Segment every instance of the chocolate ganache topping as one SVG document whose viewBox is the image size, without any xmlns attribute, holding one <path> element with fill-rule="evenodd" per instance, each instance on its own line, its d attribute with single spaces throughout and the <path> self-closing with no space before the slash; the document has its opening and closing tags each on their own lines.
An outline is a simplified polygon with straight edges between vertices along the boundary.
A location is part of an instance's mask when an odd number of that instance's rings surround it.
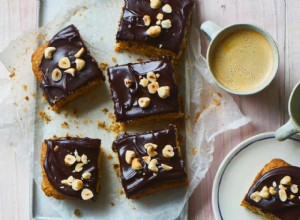
<svg viewBox="0 0 300 220">
<path fill-rule="evenodd" d="M 283 220 L 299 220 L 300 216 L 300 191 L 298 191 L 298 186 L 300 190 L 300 168 L 293 166 L 286 166 L 271 170 L 260 177 L 257 181 L 251 188 L 246 196 L 246 201 L 252 205 L 257 207 L 267 212 L 271 213 L 277 217 Z M 251 199 L 251 195 L 257 191 L 261 191 L 265 186 L 275 188 L 276 192 L 268 198 L 264 199 L 263 197 L 259 202 L 257 202 Z M 284 185 L 279 186 L 282 182 L 282 178 L 287 177 L 287 175 L 289 180 L 291 177 L 291 183 Z M 286 196 L 286 200 L 284 196 L 280 196 L 279 189 L 284 189 Z M 281 187 L 284 186 L 285 188 Z"/>
<path fill-rule="evenodd" d="M 160 59 L 140 63 L 132 64 L 133 63 L 108 68 L 108 73 L 112 99 L 114 103 L 114 109 L 117 121 L 128 121 L 146 116 L 164 113 L 179 112 L 180 110 L 178 96 L 178 88 L 174 79 L 174 71 L 171 59 Z M 170 96 L 166 98 L 162 98 L 156 93 L 150 94 L 147 86 L 144 87 L 140 84 L 142 79 L 147 77 L 147 72 L 153 72 L 160 75 L 157 80 L 159 87 L 168 86 L 170 90 Z M 148 97 L 151 103 L 148 107 L 144 108 L 139 107 L 138 99 L 142 97 Z M 129 80 L 133 83 L 129 88 L 125 85 L 124 80 Z"/>
<path fill-rule="evenodd" d="M 55 48 L 51 58 L 47 60 L 44 55 L 40 65 L 40 69 L 43 74 L 43 79 L 40 86 L 43 90 L 46 97 L 50 105 L 52 106 L 61 99 L 65 98 L 76 90 L 84 86 L 93 81 L 98 80 L 105 80 L 101 70 L 98 66 L 97 62 L 93 59 L 80 37 L 79 31 L 77 29 L 74 25 L 70 25 L 62 30 L 53 37 L 49 42 L 47 46 L 48 48 L 51 47 Z M 80 69 L 76 68 L 76 59 L 75 55 L 83 47 L 83 54 L 77 57 L 85 62 L 84 68 Z M 65 57 L 68 58 L 70 62 L 70 67 L 66 68 L 61 68 L 59 65 L 60 60 Z M 62 74 L 61 79 L 55 81 L 52 77 L 52 73 L 54 69 L 59 69 Z M 66 69 L 72 69 L 72 67 L 75 71 L 74 77 L 71 73 L 65 73 Z"/>
<path fill-rule="evenodd" d="M 178 152 L 178 147 L 176 141 L 176 127 L 173 125 L 169 125 L 169 127 L 162 130 L 138 134 L 130 134 L 124 133 L 119 136 L 116 141 L 113 142 L 113 150 L 117 151 L 119 158 L 122 182 L 125 192 L 128 198 L 150 187 L 164 183 L 180 181 L 184 181 L 186 178 L 184 163 Z M 149 156 L 144 145 L 148 143 L 157 145 L 156 151 L 157 155 L 151 157 L 152 160 L 157 159 L 157 165 L 158 170 L 155 173 L 148 168 L 149 161 L 145 161 L 145 156 Z M 140 162 L 142 166 L 140 170 L 133 170 L 132 166 L 126 162 L 126 151 L 133 151 Z M 162 152 L 166 145 L 171 145 L 174 151 L 174 156 L 167 158 L 164 156 Z M 171 170 L 166 171 L 166 170 L 162 168 L 163 164 L 171 167 Z"/>
<path fill-rule="evenodd" d="M 137 43 L 144 43 L 160 48 L 165 49 L 178 53 L 180 50 L 186 27 L 189 21 L 190 15 L 192 11 L 194 3 L 192 0 L 162 0 L 162 3 L 160 7 L 156 9 L 151 8 L 149 0 L 125 0 L 125 4 L 122 17 L 120 23 L 118 32 L 116 36 L 117 42 L 122 41 L 131 41 Z M 156 25 L 158 12 L 163 14 L 163 20 L 170 20 L 172 26 L 169 28 L 162 28 L 159 36 L 154 38 L 149 36 L 147 33 L 148 27 Z M 150 16 L 151 20 L 151 24 L 149 26 L 145 25 L 143 18 L 146 15 Z M 164 12 L 163 7 L 167 4 L 171 6 L 171 12 Z"/>
<path fill-rule="evenodd" d="M 44 140 L 47 145 L 47 150 L 44 162 L 44 169 L 48 179 L 52 186 L 58 191 L 64 195 L 72 198 L 83 199 L 81 193 L 83 189 L 88 189 L 92 191 L 94 196 L 97 194 L 98 174 L 99 167 L 98 166 L 98 158 L 100 151 L 101 140 L 99 139 L 81 138 L 69 137 L 65 137 L 54 140 Z M 62 183 L 63 180 L 67 180 L 71 176 L 75 179 L 82 180 L 83 184 L 82 190 L 75 191 L 72 187 Z M 73 165 L 66 164 L 65 159 L 67 155 L 74 156 L 77 160 L 76 155 L 82 158 L 83 156 L 81 155 L 86 155 L 87 163 L 82 159 L 82 161 L 75 161 Z M 76 171 L 76 165 L 83 162 L 82 171 Z M 84 179 L 82 176 L 83 173 L 91 173 L 90 178 Z"/>
</svg>

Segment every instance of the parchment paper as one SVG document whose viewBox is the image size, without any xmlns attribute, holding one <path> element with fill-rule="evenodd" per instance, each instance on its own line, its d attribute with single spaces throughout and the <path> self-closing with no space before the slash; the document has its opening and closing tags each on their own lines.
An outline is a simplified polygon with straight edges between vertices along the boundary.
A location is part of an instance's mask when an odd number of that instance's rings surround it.
<svg viewBox="0 0 300 220">
<path fill-rule="evenodd" d="M 186 164 L 189 181 L 189 186 L 162 192 L 134 201 L 126 199 L 124 194 L 120 193 L 122 189 L 119 179 L 114 171 L 113 164 L 117 163 L 117 158 L 108 159 L 106 154 L 113 154 L 111 150 L 111 144 L 115 137 L 113 132 L 98 126 L 99 122 L 105 122 L 106 129 L 113 123 L 109 116 L 112 111 L 113 104 L 110 98 L 108 83 L 100 88 L 70 104 L 66 110 L 58 114 L 51 111 L 46 102 L 42 100 L 42 95 L 31 69 L 31 55 L 39 43 L 49 39 L 62 28 L 73 23 L 79 30 L 82 37 L 92 54 L 99 63 L 105 62 L 110 65 L 123 64 L 130 62 L 137 62 L 138 58 L 147 59 L 141 56 L 128 53 L 114 53 L 115 36 L 123 2 L 122 0 L 82 1 L 72 1 L 72 7 L 69 0 L 61 9 L 55 20 L 36 31 L 29 32 L 11 43 L 0 55 L 0 59 L 10 72 L 10 76 L 0 74 L 0 109 L 1 113 L 0 136 L 3 145 L 14 148 L 19 156 L 33 160 L 33 173 L 37 185 L 41 184 L 40 147 L 43 139 L 50 138 L 54 135 L 61 136 L 68 134 L 101 139 L 104 152 L 102 167 L 103 173 L 101 182 L 102 188 L 96 202 L 68 201 L 60 201 L 52 198 L 48 198 L 44 208 L 51 206 L 65 219 L 74 218 L 73 212 L 74 208 L 80 208 L 83 218 L 90 219 L 98 218 L 109 219 L 173 219 L 177 217 L 188 199 L 205 175 L 212 161 L 213 143 L 215 136 L 231 129 L 235 129 L 248 123 L 249 119 L 243 116 L 231 96 L 221 90 L 214 84 L 208 73 L 205 61 L 201 55 L 200 40 L 197 21 L 193 21 L 190 33 L 189 41 L 185 56 L 185 61 L 179 72 L 182 77 L 180 83 L 181 93 L 185 98 L 185 111 L 186 115 L 185 126 L 186 146 L 184 146 L 186 153 Z M 154 125 L 146 125 L 133 131 L 139 131 L 157 128 L 163 128 L 167 123 Z M 51 118 L 47 124 L 38 114 L 42 111 Z M 64 128 L 61 124 L 66 122 L 69 128 Z M 110 113 L 102 111 L 106 107 Z"/>
</svg>

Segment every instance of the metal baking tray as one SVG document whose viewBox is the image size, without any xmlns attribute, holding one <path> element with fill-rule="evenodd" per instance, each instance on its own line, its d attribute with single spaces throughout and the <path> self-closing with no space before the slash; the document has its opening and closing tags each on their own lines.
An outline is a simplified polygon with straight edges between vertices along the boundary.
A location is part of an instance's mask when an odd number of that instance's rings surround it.
<svg viewBox="0 0 300 220">
<path fill-rule="evenodd" d="M 30 183 L 31 188 L 30 191 L 30 199 L 29 204 L 30 206 L 29 219 L 40 220 L 44 220 L 48 219 L 50 220 L 63 219 L 61 215 L 51 207 L 46 207 L 42 204 L 45 204 L 47 198 L 44 194 L 39 186 L 35 182 L 33 179 L 33 174 L 31 174 Z M 36 5 L 37 3 L 37 27 L 40 27 L 47 23 L 51 21 L 57 13 L 62 5 L 64 4 L 64 1 L 58 0 L 37 0 Z M 184 220 L 188 220 L 188 205 L 185 206 L 180 215 L 177 219 Z M 33 163 L 31 163 L 31 170 L 33 173 Z M 33 147 L 32 145 L 32 149 L 34 149 Z"/>
</svg>

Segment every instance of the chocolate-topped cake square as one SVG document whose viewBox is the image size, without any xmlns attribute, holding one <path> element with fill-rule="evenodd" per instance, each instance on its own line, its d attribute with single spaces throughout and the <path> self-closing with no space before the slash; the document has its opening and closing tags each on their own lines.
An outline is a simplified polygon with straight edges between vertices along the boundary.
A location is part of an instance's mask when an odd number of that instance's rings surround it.
<svg viewBox="0 0 300 220">
<path fill-rule="evenodd" d="M 131 63 L 124 65 L 116 66 L 108 68 L 108 73 L 112 99 L 114 103 L 114 110 L 117 122 L 133 123 L 137 124 L 146 120 L 151 121 L 167 119 L 178 119 L 184 115 L 180 111 L 178 88 L 175 82 L 174 75 L 174 68 L 170 59 L 159 59 L 138 63 Z"/>
<path fill-rule="evenodd" d="M 193 0 L 124 0 L 125 4 L 123 8 L 123 12 L 119 24 L 119 28 L 116 37 L 117 42 L 116 47 L 116 51 L 127 50 L 154 57 L 170 56 L 175 60 L 179 58 L 186 45 L 188 28 L 191 18 L 194 2 Z"/>
<path fill-rule="evenodd" d="M 74 99 L 80 95 L 89 91 L 105 80 L 104 76 L 97 63 L 91 55 L 81 38 L 78 30 L 74 25 L 70 25 L 59 32 L 49 41 L 39 47 L 32 56 L 32 64 L 33 70 L 48 102 L 54 111 L 59 109 L 68 102 Z"/>
<path fill-rule="evenodd" d="M 82 138 L 72 137 L 64 137 L 62 138 L 45 140 L 42 145 L 41 161 L 43 181 L 41 185 L 43 192 L 49 197 L 54 197 L 57 199 L 69 199 L 90 200 L 94 200 L 100 188 L 100 170 L 101 140 L 99 139 Z"/>
<path fill-rule="evenodd" d="M 113 149 L 118 155 L 120 166 L 121 181 L 127 198 L 136 199 L 142 196 L 160 191 L 166 189 L 178 187 L 187 184 L 187 176 L 185 172 L 184 162 L 181 156 L 181 152 L 179 144 L 177 140 L 177 131 L 175 125 L 170 125 L 165 129 L 138 134 L 134 134 L 122 133 L 113 143 Z"/>
<path fill-rule="evenodd" d="M 293 166 L 289 164 L 285 161 L 280 159 L 272 159 L 269 163 L 265 165 L 255 178 L 250 188 L 241 203 L 241 205 L 245 207 L 251 211 L 264 217 L 271 220 L 299 220 L 300 214 L 300 193 L 299 189 L 300 185 L 300 167 Z"/>
</svg>

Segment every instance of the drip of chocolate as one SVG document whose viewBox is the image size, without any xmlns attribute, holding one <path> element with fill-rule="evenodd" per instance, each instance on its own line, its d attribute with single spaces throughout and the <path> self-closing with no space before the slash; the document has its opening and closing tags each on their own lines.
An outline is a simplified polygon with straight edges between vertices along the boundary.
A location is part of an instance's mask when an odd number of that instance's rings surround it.
<svg viewBox="0 0 300 220">
<path fill-rule="evenodd" d="M 299 220 L 300 214 L 300 192 L 294 193 L 291 191 L 289 186 L 284 186 L 287 188 L 286 192 L 287 196 L 287 200 L 285 202 L 281 201 L 279 195 L 278 191 L 279 191 L 280 180 L 286 176 L 291 176 L 292 184 L 296 184 L 300 188 L 300 168 L 292 166 L 286 166 L 284 167 L 277 168 L 268 172 L 261 176 L 251 188 L 246 196 L 246 201 L 252 205 L 257 207 L 264 211 L 271 213 L 279 218 L 283 220 Z M 277 192 L 275 196 L 271 196 L 269 199 L 262 199 L 258 202 L 253 201 L 250 197 L 252 193 L 257 191 L 261 191 L 264 186 L 271 187 L 275 181 L 277 186 L 275 188 Z M 290 195 L 295 195 L 292 199 Z"/>
<path fill-rule="evenodd" d="M 43 58 L 40 64 L 40 69 L 43 74 L 43 79 L 40 86 L 43 90 L 48 102 L 52 106 L 58 101 L 65 98 L 71 94 L 76 90 L 94 81 L 99 80 L 105 80 L 102 72 L 97 63 L 90 54 L 80 37 L 79 31 L 77 29 L 74 25 L 70 25 L 62 30 L 53 37 L 48 43 L 48 47 L 54 47 L 57 51 L 53 52 L 52 59 L 47 59 Z M 85 65 L 83 69 L 79 71 L 77 69 L 75 76 L 64 72 L 67 69 L 63 69 L 58 66 L 59 61 L 64 57 L 66 57 L 70 60 L 71 66 L 70 68 L 76 69 L 75 57 L 73 56 L 82 48 L 84 48 L 84 54 L 79 58 L 85 61 Z M 62 72 L 62 78 L 58 81 L 54 81 L 52 78 L 52 72 L 56 67 Z"/>
<path fill-rule="evenodd" d="M 123 14 L 120 23 L 118 32 L 116 36 L 117 42 L 121 41 L 125 41 L 139 43 L 143 43 L 154 46 L 160 48 L 169 50 L 177 54 L 180 50 L 182 42 L 189 19 L 194 3 L 192 0 L 163 0 L 162 6 L 157 9 L 151 9 L 149 0 L 125 0 L 125 5 Z M 156 25 L 157 17 L 158 12 L 163 14 L 163 20 L 170 19 L 171 21 L 172 27 L 168 29 L 162 28 L 161 34 L 157 37 L 153 38 L 149 36 L 146 32 L 149 27 Z M 172 9 L 172 13 L 166 13 L 161 9 L 165 4 L 169 4 Z M 146 15 L 150 16 L 151 20 L 150 26 L 146 26 L 143 19 L 143 18 Z"/>
<path fill-rule="evenodd" d="M 52 186 L 59 192 L 66 196 L 73 198 L 81 199 L 81 190 L 77 191 L 73 190 L 71 186 L 66 186 L 60 182 L 67 179 L 72 175 L 75 179 L 79 179 L 83 181 L 83 188 L 87 188 L 92 191 L 95 196 L 97 194 L 98 174 L 99 167 L 98 166 L 98 156 L 100 151 L 101 139 L 79 138 L 69 137 L 65 137 L 54 140 L 44 140 L 47 145 L 47 151 L 44 162 L 43 166 L 48 179 Z M 79 172 L 74 172 L 75 167 L 77 162 L 70 166 L 66 165 L 64 160 L 66 155 L 70 154 L 74 156 L 74 151 L 77 151 L 79 156 L 86 155 L 89 162 L 83 166 L 83 170 Z M 82 173 L 87 172 L 91 173 L 90 179 L 86 179 L 82 180 Z M 54 148 L 58 145 L 58 149 Z"/>
<path fill-rule="evenodd" d="M 117 122 L 118 121 L 124 122 L 151 115 L 179 112 L 178 88 L 174 79 L 174 71 L 171 60 L 166 58 L 166 59 L 155 60 L 139 63 L 112 67 L 108 69 L 108 73 L 112 97 L 114 104 L 114 108 Z M 151 71 L 159 75 L 157 81 L 160 86 L 170 86 L 170 96 L 165 99 L 160 98 L 157 93 L 153 94 L 150 94 L 147 88 L 140 85 L 141 76 L 147 78 L 147 73 Z M 151 101 L 150 107 L 145 108 L 141 108 L 138 103 L 138 99 L 142 97 L 149 97 Z M 129 79 L 133 83 L 129 89 L 124 82 L 125 79 Z"/>
<path fill-rule="evenodd" d="M 113 150 L 118 153 L 120 165 L 122 184 L 128 198 L 150 187 L 165 183 L 167 183 L 185 180 L 187 176 L 185 172 L 184 163 L 181 157 L 178 153 L 176 138 L 176 127 L 173 125 L 169 125 L 169 127 L 165 129 L 141 134 L 130 134 L 124 133 L 119 136 L 116 141 L 113 142 Z M 158 154 L 152 158 L 157 159 L 158 163 L 158 171 L 156 176 L 151 170 L 148 169 L 148 165 L 142 157 L 148 156 L 146 149 L 144 145 L 148 143 L 152 143 L 157 145 L 156 151 Z M 142 169 L 138 171 L 133 170 L 130 164 L 126 163 L 125 156 L 127 149 L 135 152 L 136 156 L 140 161 L 142 165 Z M 174 149 L 174 156 L 170 158 L 163 157 L 162 150 L 167 145 L 171 145 Z M 172 169 L 166 172 L 160 165 L 165 164 L 172 167 Z"/>
</svg>

